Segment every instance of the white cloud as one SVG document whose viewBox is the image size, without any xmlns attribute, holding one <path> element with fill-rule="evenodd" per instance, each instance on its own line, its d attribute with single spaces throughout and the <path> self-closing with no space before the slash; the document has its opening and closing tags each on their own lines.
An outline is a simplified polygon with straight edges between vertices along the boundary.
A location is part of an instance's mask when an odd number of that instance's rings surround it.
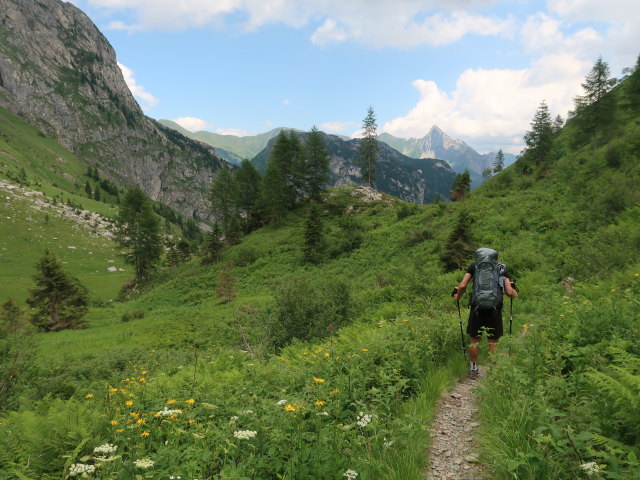
<svg viewBox="0 0 640 480">
<path fill-rule="evenodd" d="M 283 24 L 297 29 L 309 24 L 318 25 L 311 37 L 312 42 L 319 45 L 350 40 L 370 45 L 379 46 L 409 47 L 422 44 L 441 45 L 457 41 L 467 34 L 486 35 L 496 35 L 514 31 L 514 22 L 510 19 L 492 18 L 476 13 L 467 13 L 475 8 L 493 4 L 494 0 L 396 0 L 392 1 L 348 0 L 183 0 L 179 2 L 172 0 L 88 0 L 91 5 L 116 10 L 133 12 L 135 23 L 127 24 L 122 21 L 111 22 L 110 28 L 131 31 L 143 29 L 173 31 L 210 26 L 218 27 L 229 21 L 239 18 L 245 19 L 239 28 L 246 30 L 254 30 L 268 24 Z"/>
<path fill-rule="evenodd" d="M 217 133 L 221 135 L 229 135 L 238 136 L 240 137 L 250 135 L 250 133 L 245 130 L 240 129 L 228 128 L 220 128 L 216 130 L 216 134 Z"/>
<path fill-rule="evenodd" d="M 340 133 L 346 130 L 350 126 L 355 124 L 355 122 L 349 122 L 334 121 L 322 123 L 318 126 L 321 131 L 332 133 Z"/>
<path fill-rule="evenodd" d="M 285 98 L 286 99 L 283 99 L 282 103 L 284 104 L 282 105 L 288 106 L 290 104 L 290 100 Z"/>
<path fill-rule="evenodd" d="M 542 100 L 546 100 L 553 115 L 560 114 L 564 116 L 571 107 L 573 98 L 578 92 L 579 86 L 589 65 L 568 54 L 547 55 L 533 62 L 529 68 L 517 70 L 497 69 L 468 69 L 459 76 L 454 92 L 446 92 L 440 89 L 434 81 L 416 80 L 412 84 L 420 93 L 420 101 L 404 116 L 396 118 L 384 124 L 381 130 L 399 137 L 423 137 L 432 125 L 437 125 L 452 137 L 461 138 L 481 150 L 495 150 L 499 148 L 514 153 L 520 149 L 524 132 L 529 128 L 531 119 Z"/>
<path fill-rule="evenodd" d="M 184 128 L 192 132 L 208 130 L 212 125 L 204 120 L 198 118 L 192 117 L 180 117 L 172 120 Z"/>
<path fill-rule="evenodd" d="M 122 72 L 125 81 L 131 92 L 141 105 L 140 106 L 145 110 L 154 106 L 158 103 L 158 99 L 148 92 L 141 86 L 137 84 L 132 70 L 124 65 L 118 62 L 118 65 Z"/>
</svg>

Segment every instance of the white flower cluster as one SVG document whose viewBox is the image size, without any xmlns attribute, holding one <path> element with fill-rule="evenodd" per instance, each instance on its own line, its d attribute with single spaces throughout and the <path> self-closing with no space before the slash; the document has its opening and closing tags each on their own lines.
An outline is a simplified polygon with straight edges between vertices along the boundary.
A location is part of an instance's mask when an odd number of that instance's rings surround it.
<svg viewBox="0 0 640 480">
<path fill-rule="evenodd" d="M 387 438 L 385 437 L 383 437 L 384 442 L 383 445 L 386 448 L 390 447 L 395 442 L 392 440 L 387 440 Z"/>
<path fill-rule="evenodd" d="M 348 479 L 346 480 L 354 480 L 358 475 L 359 474 L 355 471 L 351 469 L 349 469 L 342 475 Z"/>
<path fill-rule="evenodd" d="M 182 413 L 182 410 L 174 409 L 176 410 L 167 409 L 166 405 L 163 410 L 157 412 L 159 415 L 164 416 L 170 416 L 180 414 Z"/>
<path fill-rule="evenodd" d="M 235 431 L 233 435 L 234 435 L 234 437 L 239 439 L 246 440 L 252 438 L 253 438 L 257 435 L 257 431 L 245 430 L 241 430 L 239 431 Z"/>
<path fill-rule="evenodd" d="M 240 411 L 240 415 L 250 415 L 254 413 L 254 411 L 252 410 L 245 410 L 241 412 Z"/>
<path fill-rule="evenodd" d="M 287 404 L 289 400 L 283 399 L 279 401 L 274 405 L 279 406 L 281 406 Z"/>
<path fill-rule="evenodd" d="M 367 426 L 372 420 L 373 416 L 373 415 L 364 414 L 363 412 L 360 412 L 357 418 L 357 422 L 358 426 L 363 427 Z"/>
<path fill-rule="evenodd" d="M 591 476 L 597 474 L 600 470 L 600 466 L 595 462 L 590 462 L 580 465 L 581 470 L 582 469 L 588 476 Z"/>
<path fill-rule="evenodd" d="M 108 455 L 116 452 L 117 448 L 118 448 L 117 445 L 107 443 L 105 444 L 104 444 L 94 448 L 94 453 L 104 455 Z"/>
<path fill-rule="evenodd" d="M 95 466 L 87 464 L 78 463 L 76 464 L 72 464 L 69 470 L 69 476 L 76 476 L 80 475 L 83 477 L 88 478 L 88 474 L 93 474 L 95 471 Z"/>
<path fill-rule="evenodd" d="M 153 467 L 155 465 L 154 461 L 148 458 L 143 458 L 145 459 L 140 459 L 133 462 L 135 466 L 139 468 L 146 469 Z"/>
<path fill-rule="evenodd" d="M 178 475 L 179 476 L 170 475 L 169 478 L 171 480 L 180 480 L 182 477 Z"/>
</svg>

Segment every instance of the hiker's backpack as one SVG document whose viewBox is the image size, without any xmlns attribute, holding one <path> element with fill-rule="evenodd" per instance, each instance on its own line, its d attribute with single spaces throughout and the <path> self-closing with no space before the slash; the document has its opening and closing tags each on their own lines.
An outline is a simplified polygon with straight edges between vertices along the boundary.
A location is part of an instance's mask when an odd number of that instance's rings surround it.
<svg viewBox="0 0 640 480">
<path fill-rule="evenodd" d="M 473 288 L 471 294 L 471 306 L 483 309 L 489 309 L 496 308 L 502 301 L 502 286 L 500 283 L 500 277 L 504 275 L 506 271 L 505 265 L 497 263 L 498 252 L 492 249 L 486 248 L 479 248 L 475 254 L 476 269 L 473 279 Z"/>
</svg>

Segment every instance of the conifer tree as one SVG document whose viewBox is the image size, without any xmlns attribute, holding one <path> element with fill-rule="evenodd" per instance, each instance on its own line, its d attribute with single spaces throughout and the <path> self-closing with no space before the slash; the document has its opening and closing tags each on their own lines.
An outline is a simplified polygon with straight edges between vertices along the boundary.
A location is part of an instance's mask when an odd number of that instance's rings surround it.
<svg viewBox="0 0 640 480">
<path fill-rule="evenodd" d="M 93 195 L 94 200 L 99 201 L 100 201 L 101 197 L 100 192 L 100 188 L 97 184 L 94 190 Z"/>
<path fill-rule="evenodd" d="M 13 298 L 10 298 L 5 301 L 0 310 L 0 338 L 15 333 L 19 328 L 23 318 L 23 314 Z"/>
<path fill-rule="evenodd" d="M 253 164 L 246 158 L 234 173 L 238 190 L 237 205 L 238 210 L 244 214 L 245 221 L 244 229 L 247 234 L 256 222 L 256 213 L 261 187 L 261 178 L 259 173 Z"/>
<path fill-rule="evenodd" d="M 564 126 L 564 120 L 561 115 L 558 114 L 554 120 L 553 122 L 552 129 L 554 135 L 558 135 Z"/>
<path fill-rule="evenodd" d="M 219 225 L 215 223 L 211 232 L 207 236 L 204 247 L 204 257 L 202 263 L 206 264 L 219 261 L 220 254 L 223 247 L 223 243 L 221 238 L 222 234 Z"/>
<path fill-rule="evenodd" d="M 358 161 L 361 166 L 362 177 L 370 188 L 374 188 L 375 182 L 376 162 L 377 164 L 380 148 L 377 138 L 377 129 L 376 118 L 372 107 L 370 106 L 368 109 L 367 115 L 363 121 L 362 130 L 363 128 L 363 136 L 358 145 L 359 156 Z"/>
<path fill-rule="evenodd" d="M 471 227 L 472 225 L 472 220 L 469 214 L 464 209 L 459 215 L 455 227 L 449 236 L 448 241 L 441 255 L 441 260 L 449 272 L 457 269 L 462 269 L 465 264 L 475 251 L 473 236 Z"/>
<path fill-rule="evenodd" d="M 34 265 L 37 271 L 33 278 L 36 287 L 31 289 L 27 303 L 34 310 L 31 316 L 31 321 L 40 331 L 55 331 L 65 329 L 81 327 L 80 320 L 87 311 L 88 295 L 87 290 L 78 280 L 67 273 L 58 260 L 50 251 L 46 250 L 44 256 Z"/>
<path fill-rule="evenodd" d="M 88 179 L 85 184 L 85 192 L 88 198 L 92 198 L 92 190 L 90 185 L 88 181 Z"/>
<path fill-rule="evenodd" d="M 524 153 L 531 158 L 536 165 L 542 164 L 549 157 L 553 143 L 553 131 L 552 122 L 548 107 L 543 99 L 531 123 L 531 130 L 525 133 L 524 140 L 526 145 Z"/>
<path fill-rule="evenodd" d="M 146 195 L 137 187 L 127 191 L 121 202 L 117 219 L 117 230 L 116 239 L 118 243 L 125 251 L 123 256 L 126 262 L 134 266 L 136 282 L 145 279 L 149 279 L 153 268 L 159 262 L 162 251 L 159 222 Z"/>
<path fill-rule="evenodd" d="M 304 244 L 303 248 L 305 261 L 312 263 L 319 263 L 321 259 L 324 247 L 323 224 L 320 211 L 317 202 L 311 202 L 307 219 L 305 224 L 304 239 Z"/>
<path fill-rule="evenodd" d="M 501 172 L 504 168 L 505 161 L 504 154 L 502 150 L 503 149 L 499 149 L 493 164 L 493 173 L 497 174 Z"/>
<path fill-rule="evenodd" d="M 238 213 L 238 206 L 239 193 L 237 181 L 233 173 L 229 170 L 225 168 L 221 168 L 217 172 L 211 187 L 210 198 L 214 214 L 220 224 L 225 239 L 231 238 L 235 238 L 238 234 L 237 230 L 239 226 L 237 221 Z"/>
<path fill-rule="evenodd" d="M 452 187 L 451 198 L 452 201 L 456 201 L 463 200 L 470 191 L 471 189 L 471 178 L 470 173 L 467 168 L 463 173 L 457 175 Z"/>
<path fill-rule="evenodd" d="M 312 201 L 320 201 L 320 193 L 323 187 L 329 180 L 329 160 L 328 151 L 322 133 L 314 126 L 308 134 L 306 138 L 305 146 L 306 160 L 305 170 L 306 180 L 306 190 Z"/>
</svg>

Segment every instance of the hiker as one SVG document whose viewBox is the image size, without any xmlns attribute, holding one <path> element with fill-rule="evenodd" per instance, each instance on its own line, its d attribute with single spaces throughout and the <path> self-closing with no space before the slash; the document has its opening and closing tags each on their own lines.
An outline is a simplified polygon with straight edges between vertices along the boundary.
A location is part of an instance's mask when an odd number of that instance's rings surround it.
<svg viewBox="0 0 640 480">
<path fill-rule="evenodd" d="M 461 282 L 454 290 L 453 297 L 456 302 L 460 300 L 470 282 L 473 280 L 470 304 L 470 313 L 466 332 L 471 338 L 471 343 L 469 347 L 470 378 L 478 378 L 478 369 L 477 362 L 479 351 L 479 344 L 483 329 L 487 334 L 490 357 L 496 353 L 499 339 L 503 333 L 502 311 L 503 307 L 503 294 L 513 298 L 518 296 L 517 291 L 513 286 L 505 265 L 497 262 L 498 252 L 488 248 L 479 248 L 475 253 L 475 261 L 470 265 Z"/>
</svg>

